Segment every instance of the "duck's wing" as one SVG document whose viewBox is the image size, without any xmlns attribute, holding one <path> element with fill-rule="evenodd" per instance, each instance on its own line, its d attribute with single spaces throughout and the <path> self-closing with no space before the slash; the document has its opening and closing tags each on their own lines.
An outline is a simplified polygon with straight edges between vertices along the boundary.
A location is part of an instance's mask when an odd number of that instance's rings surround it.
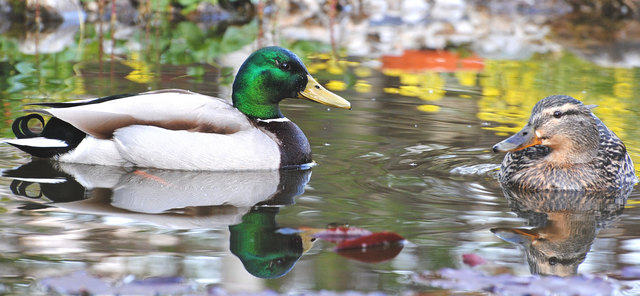
<svg viewBox="0 0 640 296">
<path fill-rule="evenodd" d="M 604 166 L 616 165 L 623 162 L 627 154 L 626 147 L 622 141 L 618 138 L 616 134 L 607 127 L 600 119 L 593 115 L 597 126 L 600 138 L 599 149 L 597 159 L 607 162 L 600 165 Z M 613 160 L 613 162 L 607 161 L 609 160 Z"/>
<path fill-rule="evenodd" d="M 600 137 L 600 142 L 598 154 L 596 158 L 596 162 L 597 167 L 604 168 L 603 178 L 613 184 L 619 182 L 622 187 L 635 184 L 638 180 L 635 174 L 635 170 L 633 162 L 626 149 L 625 145 L 620 138 L 603 123 L 600 119 L 593 115 L 597 125 Z"/>
<path fill-rule="evenodd" d="M 49 108 L 36 111 L 56 117 L 72 125 L 82 131 L 98 139 L 106 139 L 111 138 L 116 130 L 127 126 L 138 125 L 154 126 L 170 130 L 183 130 L 210 133 L 229 134 L 248 129 L 253 127 L 247 117 L 227 102 L 216 98 L 182 90 L 163 90 L 131 95 L 121 95 L 89 100 L 77 101 L 65 103 L 52 103 L 38 104 Z"/>
</svg>

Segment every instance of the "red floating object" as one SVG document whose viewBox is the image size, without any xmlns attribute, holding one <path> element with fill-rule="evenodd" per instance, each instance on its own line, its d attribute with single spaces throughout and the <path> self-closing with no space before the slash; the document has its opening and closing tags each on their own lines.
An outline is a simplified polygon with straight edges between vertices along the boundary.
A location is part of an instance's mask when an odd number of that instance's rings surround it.
<svg viewBox="0 0 640 296">
<path fill-rule="evenodd" d="M 399 243 L 394 243 L 390 245 L 379 245 L 375 247 L 364 249 L 347 249 L 337 250 L 336 253 L 344 257 L 362 262 L 369 263 L 377 263 L 389 260 L 395 258 L 400 252 L 403 248 L 405 244 Z"/>
<path fill-rule="evenodd" d="M 373 234 L 372 232 L 365 229 L 353 227 L 343 226 L 339 226 L 321 230 L 315 233 L 314 232 L 314 237 L 331 242 L 335 243 L 339 243 L 350 240 Z"/>
<path fill-rule="evenodd" d="M 394 244 L 404 241 L 403 237 L 395 233 L 391 232 L 379 232 L 377 233 L 373 233 L 369 235 L 359 237 L 354 239 L 346 240 L 337 245 L 335 249 L 338 251 L 342 250 L 351 249 L 364 249 Z"/>
<path fill-rule="evenodd" d="M 462 255 L 463 261 L 463 263 L 471 267 L 476 267 L 474 266 L 480 265 L 486 263 L 486 260 L 483 258 L 475 254 L 464 254 Z"/>
</svg>

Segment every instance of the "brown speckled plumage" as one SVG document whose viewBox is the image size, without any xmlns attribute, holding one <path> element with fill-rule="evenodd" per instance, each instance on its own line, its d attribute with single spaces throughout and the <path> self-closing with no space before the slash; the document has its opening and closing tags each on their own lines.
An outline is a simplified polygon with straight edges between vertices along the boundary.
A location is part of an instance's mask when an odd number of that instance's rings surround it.
<svg viewBox="0 0 640 296">
<path fill-rule="evenodd" d="M 510 138 L 494 146 L 494 151 L 509 150 L 501 164 L 500 181 L 505 187 L 529 190 L 593 190 L 620 189 L 631 186 L 637 181 L 632 161 L 622 141 L 597 118 L 590 110 L 593 106 L 585 106 L 579 101 L 567 96 L 550 96 L 537 103 L 533 109 L 530 120 L 522 131 Z M 522 149 L 527 143 L 516 145 L 511 138 L 535 138 L 528 145 L 539 144 Z"/>
</svg>

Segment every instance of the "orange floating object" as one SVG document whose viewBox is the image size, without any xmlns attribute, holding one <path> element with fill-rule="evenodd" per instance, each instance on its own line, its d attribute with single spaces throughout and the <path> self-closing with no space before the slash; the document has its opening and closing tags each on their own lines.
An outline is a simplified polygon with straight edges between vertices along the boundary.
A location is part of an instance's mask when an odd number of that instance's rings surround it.
<svg viewBox="0 0 640 296">
<path fill-rule="evenodd" d="M 432 50 L 405 50 L 402 56 L 382 56 L 383 69 L 394 70 L 416 71 L 425 70 L 430 70 L 442 72 L 452 72 L 460 70 L 474 70 L 479 71 L 484 69 L 484 62 L 482 58 L 474 55 L 467 57 L 461 57 L 459 53 L 446 51 Z"/>
</svg>

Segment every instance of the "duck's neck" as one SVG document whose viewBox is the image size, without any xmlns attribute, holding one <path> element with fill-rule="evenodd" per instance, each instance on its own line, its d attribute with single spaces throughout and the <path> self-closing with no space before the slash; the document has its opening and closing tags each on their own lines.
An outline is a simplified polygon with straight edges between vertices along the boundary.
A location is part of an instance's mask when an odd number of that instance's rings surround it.
<svg viewBox="0 0 640 296">
<path fill-rule="evenodd" d="M 234 107 L 236 108 L 244 114 L 255 119 L 265 119 L 282 118 L 283 116 L 279 107 L 279 101 L 270 99 L 268 96 L 265 96 L 265 91 L 261 89 L 257 89 L 254 85 L 246 84 L 246 87 L 240 87 L 236 88 L 235 82 L 232 97 Z"/>
<path fill-rule="evenodd" d="M 244 63 L 239 70 L 234 80 L 232 88 L 232 98 L 234 107 L 249 117 L 256 119 L 270 119 L 283 117 L 279 107 L 279 102 L 284 98 L 289 97 L 290 94 L 285 91 L 286 87 L 274 82 L 273 76 L 268 72 L 264 71 L 264 67 L 260 67 L 265 62 L 254 58 L 255 61 Z"/>
</svg>

